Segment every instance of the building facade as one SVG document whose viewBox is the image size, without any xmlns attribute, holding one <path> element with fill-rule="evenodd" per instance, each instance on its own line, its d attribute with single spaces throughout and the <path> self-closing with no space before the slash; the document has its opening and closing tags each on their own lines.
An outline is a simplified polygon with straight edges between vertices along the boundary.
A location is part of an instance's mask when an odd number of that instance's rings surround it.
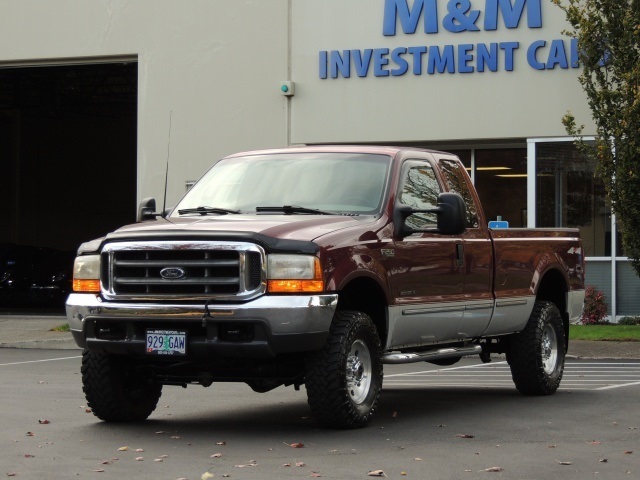
<svg viewBox="0 0 640 480">
<path fill-rule="evenodd" d="M 127 220 L 143 197 L 155 196 L 162 205 L 167 178 L 166 206 L 174 205 L 186 189 L 219 157 L 236 151 L 296 144 L 356 143 L 410 145 L 453 151 L 465 162 L 490 219 L 503 219 L 512 227 L 579 227 L 588 264 L 586 281 L 605 292 L 612 317 L 640 314 L 640 284 L 617 240 L 615 222 L 593 162 L 576 151 L 560 120 L 570 110 L 589 133 L 594 131 L 586 99 L 577 80 L 580 70 L 576 43 L 562 32 L 568 28 L 563 12 L 549 0 L 192 0 L 181 2 L 150 0 L 0 0 L 0 130 L 8 146 L 1 152 L 10 214 L 1 241 L 70 248 Z M 60 198 L 52 220 L 29 217 L 25 212 L 51 204 L 51 196 Z M 48 222 L 69 226 L 62 231 Z"/>
</svg>

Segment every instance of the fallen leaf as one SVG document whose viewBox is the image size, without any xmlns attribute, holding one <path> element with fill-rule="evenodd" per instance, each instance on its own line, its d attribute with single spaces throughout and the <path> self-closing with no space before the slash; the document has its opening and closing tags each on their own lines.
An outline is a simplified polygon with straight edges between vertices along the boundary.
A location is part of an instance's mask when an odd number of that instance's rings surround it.
<svg viewBox="0 0 640 480">
<path fill-rule="evenodd" d="M 222 453 L 216 453 L 212 455 L 211 454 L 210 458 L 220 458 L 222 457 Z"/>
<path fill-rule="evenodd" d="M 631 454 L 634 452 L 632 451 L 625 451 L 624 454 Z"/>
<path fill-rule="evenodd" d="M 474 435 L 464 434 L 456 434 L 455 436 L 459 438 L 474 438 Z"/>
<path fill-rule="evenodd" d="M 153 460 L 155 461 L 153 462 L 163 462 L 163 458 L 157 458 Z"/>
<path fill-rule="evenodd" d="M 201 480 L 207 480 L 214 477 L 215 475 L 209 472 L 206 472 L 201 475 Z"/>
<path fill-rule="evenodd" d="M 105 460 L 101 462 L 99 462 L 103 465 L 108 465 L 112 464 L 112 461 L 110 460 Z"/>
<path fill-rule="evenodd" d="M 592 445 L 599 445 L 602 443 L 599 441 L 593 440 L 590 442 L 588 442 Z"/>
<path fill-rule="evenodd" d="M 321 475 L 320 474 L 316 472 L 312 472 L 310 476 L 311 477 L 315 478 L 319 478 L 323 476 Z"/>
<path fill-rule="evenodd" d="M 9 472 L 6 474 L 8 477 L 12 477 L 17 476 L 17 473 L 13 472 Z"/>
<path fill-rule="evenodd" d="M 501 467 L 497 467 L 498 466 L 494 467 L 490 467 L 485 469 L 484 471 L 489 472 L 499 472 L 503 471 L 503 468 Z"/>
<path fill-rule="evenodd" d="M 556 460 L 557 463 L 561 465 L 572 465 L 572 462 L 570 461 L 562 461 Z"/>
<path fill-rule="evenodd" d="M 293 443 L 289 445 L 293 448 L 303 448 L 306 446 L 302 443 Z"/>
<path fill-rule="evenodd" d="M 222 441 L 221 442 L 217 442 L 216 445 L 220 446 L 222 445 L 226 445 L 226 442 Z"/>
<path fill-rule="evenodd" d="M 602 463 L 607 463 L 608 461 L 608 459 L 604 458 L 602 459 L 600 459 L 599 462 Z"/>
<path fill-rule="evenodd" d="M 397 414 L 398 415 L 396 411 L 395 410 L 392 414 L 392 418 L 397 418 Z"/>
<path fill-rule="evenodd" d="M 375 471 L 371 471 L 366 475 L 370 476 L 387 477 L 383 470 L 373 470 Z"/>
<path fill-rule="evenodd" d="M 407 474 L 407 472 L 403 471 L 399 474 L 402 476 L 406 476 Z"/>
<path fill-rule="evenodd" d="M 140 448 L 139 448 L 134 451 L 139 453 L 141 452 L 144 452 L 144 449 Z"/>
<path fill-rule="evenodd" d="M 438 424 L 437 427 L 442 428 L 446 427 L 446 425 L 444 424 Z"/>
<path fill-rule="evenodd" d="M 155 434 L 158 435 L 164 434 L 167 432 L 163 431 L 156 431 Z"/>
<path fill-rule="evenodd" d="M 26 436 L 35 436 L 35 433 L 28 431 L 27 433 L 26 431 Z"/>
<path fill-rule="evenodd" d="M 129 449 L 129 447 L 128 446 L 124 446 L 119 448 L 118 447 L 118 451 L 128 451 Z"/>
<path fill-rule="evenodd" d="M 102 473 L 100 472 L 105 472 L 105 470 L 103 469 L 94 469 L 93 472 Z"/>
<path fill-rule="evenodd" d="M 36 457 L 32 454 L 25 454 L 24 457 L 27 458 L 33 458 Z"/>
<path fill-rule="evenodd" d="M 334 450 L 336 449 L 332 450 L 331 449 L 330 453 L 337 453 L 340 451 L 338 450 Z"/>
<path fill-rule="evenodd" d="M 296 462 L 295 465 L 297 467 L 303 467 L 307 465 L 303 462 Z"/>
<path fill-rule="evenodd" d="M 281 466 L 285 467 L 291 467 L 292 464 L 290 463 L 286 463 Z"/>
<path fill-rule="evenodd" d="M 548 448 L 555 448 L 558 446 L 556 445 L 548 445 Z"/>
<path fill-rule="evenodd" d="M 135 457 L 135 461 L 143 461 L 144 459 L 144 457 Z"/>
<path fill-rule="evenodd" d="M 257 464 L 255 460 L 252 460 L 245 464 L 234 465 L 234 467 L 238 468 L 253 467 L 257 466 Z"/>
<path fill-rule="evenodd" d="M 231 475 L 229 474 L 223 474 L 222 477 L 225 478 L 231 477 Z"/>
<path fill-rule="evenodd" d="M 86 410 L 85 408 L 85 413 L 92 413 L 92 410 L 88 408 Z"/>
<path fill-rule="evenodd" d="M 38 419 L 39 424 L 47 424 L 52 423 L 48 420 L 44 419 L 40 419 L 39 421 Z"/>
<path fill-rule="evenodd" d="M 414 458 L 415 461 L 423 461 L 423 459 L 418 457 Z"/>
</svg>

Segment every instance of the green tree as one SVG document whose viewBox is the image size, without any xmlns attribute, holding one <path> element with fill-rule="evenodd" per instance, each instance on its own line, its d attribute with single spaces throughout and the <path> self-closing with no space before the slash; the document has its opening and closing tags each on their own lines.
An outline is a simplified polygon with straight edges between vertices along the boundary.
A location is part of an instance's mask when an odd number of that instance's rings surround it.
<svg viewBox="0 0 640 480">
<path fill-rule="evenodd" d="M 596 128 L 596 143 L 577 142 L 579 148 L 598 159 L 598 172 L 603 180 L 616 217 L 626 255 L 632 260 L 635 271 L 640 276 L 640 179 L 638 170 L 640 155 L 640 0 L 551 0 L 564 11 L 573 30 L 564 32 L 578 41 L 579 58 L 582 69 L 579 81 L 587 96 L 588 102 Z M 584 126 L 578 126 L 576 119 L 570 112 L 562 119 L 568 134 L 578 136 L 582 134 Z"/>
</svg>

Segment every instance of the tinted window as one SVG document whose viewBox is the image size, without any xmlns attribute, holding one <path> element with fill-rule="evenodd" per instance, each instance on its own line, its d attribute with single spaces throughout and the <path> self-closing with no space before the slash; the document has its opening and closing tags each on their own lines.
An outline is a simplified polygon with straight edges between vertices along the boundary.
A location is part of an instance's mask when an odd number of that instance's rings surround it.
<svg viewBox="0 0 640 480">
<path fill-rule="evenodd" d="M 461 195 L 465 203 L 467 218 L 467 228 L 478 228 L 477 209 L 472 194 L 469 188 L 464 175 L 457 162 L 450 160 L 441 159 L 439 163 L 449 190 L 450 191 Z"/>
</svg>

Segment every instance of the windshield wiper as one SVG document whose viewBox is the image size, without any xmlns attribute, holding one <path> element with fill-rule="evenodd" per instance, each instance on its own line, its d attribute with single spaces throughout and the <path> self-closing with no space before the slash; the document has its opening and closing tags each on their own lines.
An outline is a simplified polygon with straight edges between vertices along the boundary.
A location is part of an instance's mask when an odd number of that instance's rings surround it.
<svg viewBox="0 0 640 480">
<path fill-rule="evenodd" d="M 329 215 L 334 215 L 334 213 L 329 212 L 305 207 L 288 205 L 282 206 L 260 206 L 256 207 L 256 212 L 281 212 L 285 214 L 306 214 Z"/>
<path fill-rule="evenodd" d="M 201 207 L 183 209 L 177 210 L 180 215 L 186 214 L 197 213 L 201 215 L 206 215 L 211 213 L 223 215 L 228 214 L 237 214 L 242 213 L 238 210 L 233 210 L 229 209 L 219 208 L 204 206 L 199 206 Z"/>
</svg>

